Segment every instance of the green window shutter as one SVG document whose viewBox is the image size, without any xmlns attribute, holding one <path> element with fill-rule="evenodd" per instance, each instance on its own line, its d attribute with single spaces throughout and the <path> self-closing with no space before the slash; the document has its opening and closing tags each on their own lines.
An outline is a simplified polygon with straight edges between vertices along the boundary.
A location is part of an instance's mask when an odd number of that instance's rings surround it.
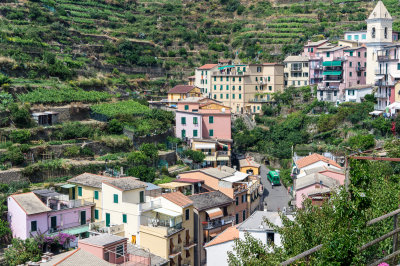
<svg viewBox="0 0 400 266">
<path fill-rule="evenodd" d="M 193 137 L 197 137 L 198 135 L 198 131 L 197 130 L 193 130 Z"/>
<path fill-rule="evenodd" d="M 239 77 L 239 81 L 241 81 L 241 77 Z"/>
<path fill-rule="evenodd" d="M 223 85 L 220 85 L 220 90 L 223 90 Z"/>
<path fill-rule="evenodd" d="M 235 77 L 232 77 L 232 81 L 234 82 L 235 81 Z"/>
<path fill-rule="evenodd" d="M 232 94 L 232 99 L 235 99 L 235 94 Z"/>
<path fill-rule="evenodd" d="M 127 215 L 125 214 L 123 214 L 123 223 L 127 223 Z"/>
<path fill-rule="evenodd" d="M 270 81 L 270 77 L 268 77 L 268 83 Z"/>
<path fill-rule="evenodd" d="M 349 72 L 349 76 L 352 77 L 352 72 Z"/>
<path fill-rule="evenodd" d="M 209 131 L 209 135 L 210 137 L 214 135 L 213 133 L 213 129 L 210 129 Z"/>
<path fill-rule="evenodd" d="M 311 48 L 311 52 L 313 52 L 313 48 Z"/>
<path fill-rule="evenodd" d="M 358 57 L 361 57 L 361 52 L 358 52 Z"/>
<path fill-rule="evenodd" d="M 241 94 L 239 94 L 239 99 L 241 99 Z"/>
<path fill-rule="evenodd" d="M 95 211 L 94 216 L 95 214 L 95 219 L 99 219 L 99 212 L 96 208 Z"/>
<path fill-rule="evenodd" d="M 367 52 L 364 52 L 364 56 L 366 59 L 367 55 Z"/>
<path fill-rule="evenodd" d="M 329 57 L 330 57 L 330 52 L 326 52 L 326 56 Z"/>
<path fill-rule="evenodd" d="M 216 81 L 216 76 L 214 76 L 214 81 Z"/>
<path fill-rule="evenodd" d="M 397 70 L 400 70 L 400 63 L 398 63 L 397 66 Z"/>
<path fill-rule="evenodd" d="M 235 86 L 232 86 L 232 90 L 235 90 Z"/>
<path fill-rule="evenodd" d="M 140 203 L 143 203 L 145 201 L 144 192 L 145 191 L 140 191 Z"/>
<path fill-rule="evenodd" d="M 258 77 L 255 77 L 255 81 L 258 81 Z"/>
<path fill-rule="evenodd" d="M 99 191 L 94 191 L 94 199 L 98 200 L 99 198 Z"/>
<path fill-rule="evenodd" d="M 241 91 L 241 86 L 239 86 L 239 91 Z"/>
<path fill-rule="evenodd" d="M 243 67 L 243 72 L 246 72 L 246 67 Z"/>
<path fill-rule="evenodd" d="M 227 75 L 226 80 L 227 81 L 229 81 L 229 77 Z"/>
<path fill-rule="evenodd" d="M 186 117 L 181 117 L 181 124 L 184 125 L 186 124 Z"/>
<path fill-rule="evenodd" d="M 229 90 L 229 85 L 226 85 L 226 89 Z"/>
<path fill-rule="evenodd" d="M 226 99 L 229 99 L 229 94 L 226 94 Z"/>
<path fill-rule="evenodd" d="M 184 108 L 185 110 L 189 110 L 189 105 L 185 105 Z"/>
<path fill-rule="evenodd" d="M 190 211 L 191 210 L 187 209 L 185 211 L 185 220 L 189 220 L 190 218 Z"/>
<path fill-rule="evenodd" d="M 198 118 L 197 117 L 193 117 L 193 124 L 198 124 Z"/>
<path fill-rule="evenodd" d="M 78 196 L 82 196 L 82 187 L 78 187 Z"/>
<path fill-rule="evenodd" d="M 216 99 L 216 94 L 215 95 L 214 93 L 213 98 Z"/>
<path fill-rule="evenodd" d="M 223 94 L 221 92 L 220 97 L 221 100 L 223 98 Z"/>
<path fill-rule="evenodd" d="M 272 91 L 272 86 L 268 86 L 269 90 Z"/>
<path fill-rule="evenodd" d="M 221 81 L 223 81 L 223 77 L 221 75 L 220 80 Z"/>
<path fill-rule="evenodd" d="M 255 86 L 255 90 L 258 90 L 258 86 Z"/>
<path fill-rule="evenodd" d="M 205 73 L 202 71 L 201 74 L 202 75 Z"/>
<path fill-rule="evenodd" d="M 37 230 L 37 221 L 31 221 L 31 230 L 32 232 L 36 232 Z"/>
<path fill-rule="evenodd" d="M 352 62 L 349 62 L 349 66 L 352 67 Z"/>
<path fill-rule="evenodd" d="M 114 203 L 118 203 L 118 194 L 114 194 L 113 197 L 113 201 Z"/>
<path fill-rule="evenodd" d="M 182 130 L 181 133 L 182 138 L 185 138 L 186 136 L 186 131 L 184 130 Z"/>
<path fill-rule="evenodd" d="M 209 116 L 209 122 L 211 125 L 214 121 L 213 116 Z"/>
<path fill-rule="evenodd" d="M 216 85 L 214 85 L 214 90 L 216 90 Z"/>
<path fill-rule="evenodd" d="M 350 55 L 352 58 L 353 54 L 353 51 L 350 51 Z"/>
</svg>

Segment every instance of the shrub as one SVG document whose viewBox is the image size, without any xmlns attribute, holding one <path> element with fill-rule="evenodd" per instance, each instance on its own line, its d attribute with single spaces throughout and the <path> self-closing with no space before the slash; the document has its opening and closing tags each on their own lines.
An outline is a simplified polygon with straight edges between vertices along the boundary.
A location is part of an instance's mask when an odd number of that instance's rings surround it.
<svg viewBox="0 0 400 266">
<path fill-rule="evenodd" d="M 61 137 L 64 139 L 86 138 L 87 138 L 93 135 L 94 130 L 90 126 L 81 124 L 82 123 L 76 122 L 68 122 L 63 125 L 61 131 Z"/>
<path fill-rule="evenodd" d="M 195 163 L 202 163 L 205 158 L 206 157 L 204 153 L 200 151 L 189 150 L 185 150 L 183 153 L 183 155 L 188 157 L 189 158 Z"/>
<path fill-rule="evenodd" d="M 20 130 L 15 130 L 11 131 L 10 136 L 12 142 L 17 143 L 27 143 L 30 141 L 31 135 L 30 131 L 26 129 L 22 129 Z"/>
<path fill-rule="evenodd" d="M 362 151 L 366 150 L 375 146 L 375 144 L 374 135 L 369 134 L 367 135 L 362 135 L 361 134 L 354 136 L 350 137 L 347 143 L 353 150 L 356 150 L 361 149 Z"/>
<path fill-rule="evenodd" d="M 33 238 L 29 238 L 25 240 L 18 239 L 17 237 L 12 240 L 12 247 L 5 250 L 4 255 L 5 260 L 7 265 L 13 266 L 23 264 L 29 260 L 34 261 L 39 261 L 41 257 L 41 251 L 37 242 Z"/>
<path fill-rule="evenodd" d="M 80 154 L 80 147 L 78 146 L 69 146 L 69 148 L 68 146 L 64 152 L 64 156 L 69 157 L 78 157 Z"/>
<path fill-rule="evenodd" d="M 27 128 L 32 126 L 33 125 L 33 121 L 31 118 L 30 111 L 29 113 L 29 108 L 27 105 L 19 106 L 19 105 L 15 103 L 11 104 L 11 105 L 9 109 L 11 113 L 10 116 L 12 122 L 14 122 L 17 127 L 23 128 Z"/>
<path fill-rule="evenodd" d="M 127 173 L 129 174 L 127 175 L 133 176 L 138 178 L 142 181 L 147 182 L 153 182 L 156 176 L 155 169 L 154 167 L 149 167 L 145 165 L 140 165 L 128 169 Z"/>
<path fill-rule="evenodd" d="M 121 134 L 123 130 L 123 126 L 121 122 L 116 119 L 112 119 L 108 124 L 107 127 L 108 133 L 113 134 Z"/>
</svg>

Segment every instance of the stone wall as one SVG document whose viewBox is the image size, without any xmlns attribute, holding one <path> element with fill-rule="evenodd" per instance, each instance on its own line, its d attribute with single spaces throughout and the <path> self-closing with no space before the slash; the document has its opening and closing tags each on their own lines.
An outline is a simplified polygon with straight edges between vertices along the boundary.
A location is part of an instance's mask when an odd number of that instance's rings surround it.
<svg viewBox="0 0 400 266">
<path fill-rule="evenodd" d="M 168 164 L 168 166 L 171 166 L 176 164 L 177 160 L 177 156 L 175 151 L 159 151 L 159 159 L 162 160 L 166 161 Z"/>
<path fill-rule="evenodd" d="M 74 121 L 78 121 L 85 120 L 90 118 L 90 105 L 88 104 L 77 103 L 75 104 L 71 104 L 63 106 L 52 106 L 36 105 L 31 108 L 31 112 L 36 112 L 53 111 L 59 113 L 58 117 L 58 121 L 61 122 Z"/>
<path fill-rule="evenodd" d="M 9 184 L 13 182 L 24 181 L 28 181 L 28 180 L 25 176 L 24 178 L 20 169 L 10 169 L 8 170 L 0 171 L 0 183 L 2 183 Z"/>
<path fill-rule="evenodd" d="M 172 136 L 174 135 L 174 131 L 171 129 L 166 132 L 162 134 L 145 136 L 143 137 L 137 137 L 135 136 L 133 131 L 126 129 L 124 129 L 123 132 L 125 136 L 126 136 L 133 141 L 133 144 L 135 148 L 138 148 L 141 144 L 146 143 L 152 143 L 156 144 L 161 143 L 165 143 L 168 136 Z"/>
</svg>

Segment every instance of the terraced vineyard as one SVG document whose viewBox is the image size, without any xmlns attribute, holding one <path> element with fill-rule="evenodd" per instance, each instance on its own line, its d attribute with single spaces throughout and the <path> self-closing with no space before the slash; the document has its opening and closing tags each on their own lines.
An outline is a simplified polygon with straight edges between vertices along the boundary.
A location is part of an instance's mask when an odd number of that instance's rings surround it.
<svg viewBox="0 0 400 266">
<path fill-rule="evenodd" d="M 9 0 L 0 4 L 0 71 L 11 78 L 11 87 L 22 93 L 38 87 L 55 88 L 76 87 L 86 89 L 109 89 L 136 90 L 146 88 L 168 87 L 172 84 L 144 82 L 141 76 L 138 82 L 138 74 L 147 74 L 151 77 L 163 77 L 167 75 L 175 79 L 174 83 L 191 72 L 194 67 L 207 62 L 215 62 L 219 57 L 230 58 L 237 56 L 244 61 L 281 61 L 286 54 L 298 52 L 306 39 L 330 38 L 334 40 L 342 35 L 344 30 L 355 30 L 365 28 L 365 19 L 375 3 L 368 1 L 337 0 L 329 1 L 313 1 L 289 4 L 276 4 L 266 1 L 213 0 L 192 2 L 163 0 L 154 1 L 144 0 L 97 0 L 54 0 L 18 1 Z M 399 3 L 395 0 L 386 0 L 385 3 L 393 16 L 400 15 Z M 400 24 L 396 20 L 394 30 L 400 30 Z M 92 81 L 101 79 L 100 84 Z"/>
</svg>

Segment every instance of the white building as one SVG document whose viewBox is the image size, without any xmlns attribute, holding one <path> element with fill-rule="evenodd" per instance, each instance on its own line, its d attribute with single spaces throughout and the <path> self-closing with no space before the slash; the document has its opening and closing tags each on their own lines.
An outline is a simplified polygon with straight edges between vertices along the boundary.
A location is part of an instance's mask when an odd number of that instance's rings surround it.
<svg viewBox="0 0 400 266">
<path fill-rule="evenodd" d="M 348 102 L 355 102 L 359 103 L 363 101 L 365 97 L 365 95 L 374 93 L 373 92 L 373 85 L 357 85 L 359 86 L 355 86 L 348 88 L 345 89 L 345 101 Z"/>
<path fill-rule="evenodd" d="M 201 89 L 201 92 L 204 97 L 208 97 L 210 96 L 211 88 L 211 75 L 213 71 L 217 71 L 218 64 L 205 64 L 195 70 L 195 77 L 194 86 L 195 86 Z"/>
<path fill-rule="evenodd" d="M 234 244 L 235 239 L 245 240 L 245 234 L 248 233 L 253 237 L 261 241 L 265 245 L 272 242 L 278 247 L 282 247 L 281 241 L 281 237 L 279 233 L 275 232 L 276 231 L 263 221 L 266 219 L 276 226 L 282 227 L 283 225 L 279 212 L 256 211 L 247 219 L 242 223 L 228 228 L 205 245 L 207 256 L 207 265 L 214 265 L 223 266 L 228 265 L 228 252 L 233 252 Z M 291 215 L 287 215 L 287 218 L 292 220 L 295 218 Z"/>
</svg>

